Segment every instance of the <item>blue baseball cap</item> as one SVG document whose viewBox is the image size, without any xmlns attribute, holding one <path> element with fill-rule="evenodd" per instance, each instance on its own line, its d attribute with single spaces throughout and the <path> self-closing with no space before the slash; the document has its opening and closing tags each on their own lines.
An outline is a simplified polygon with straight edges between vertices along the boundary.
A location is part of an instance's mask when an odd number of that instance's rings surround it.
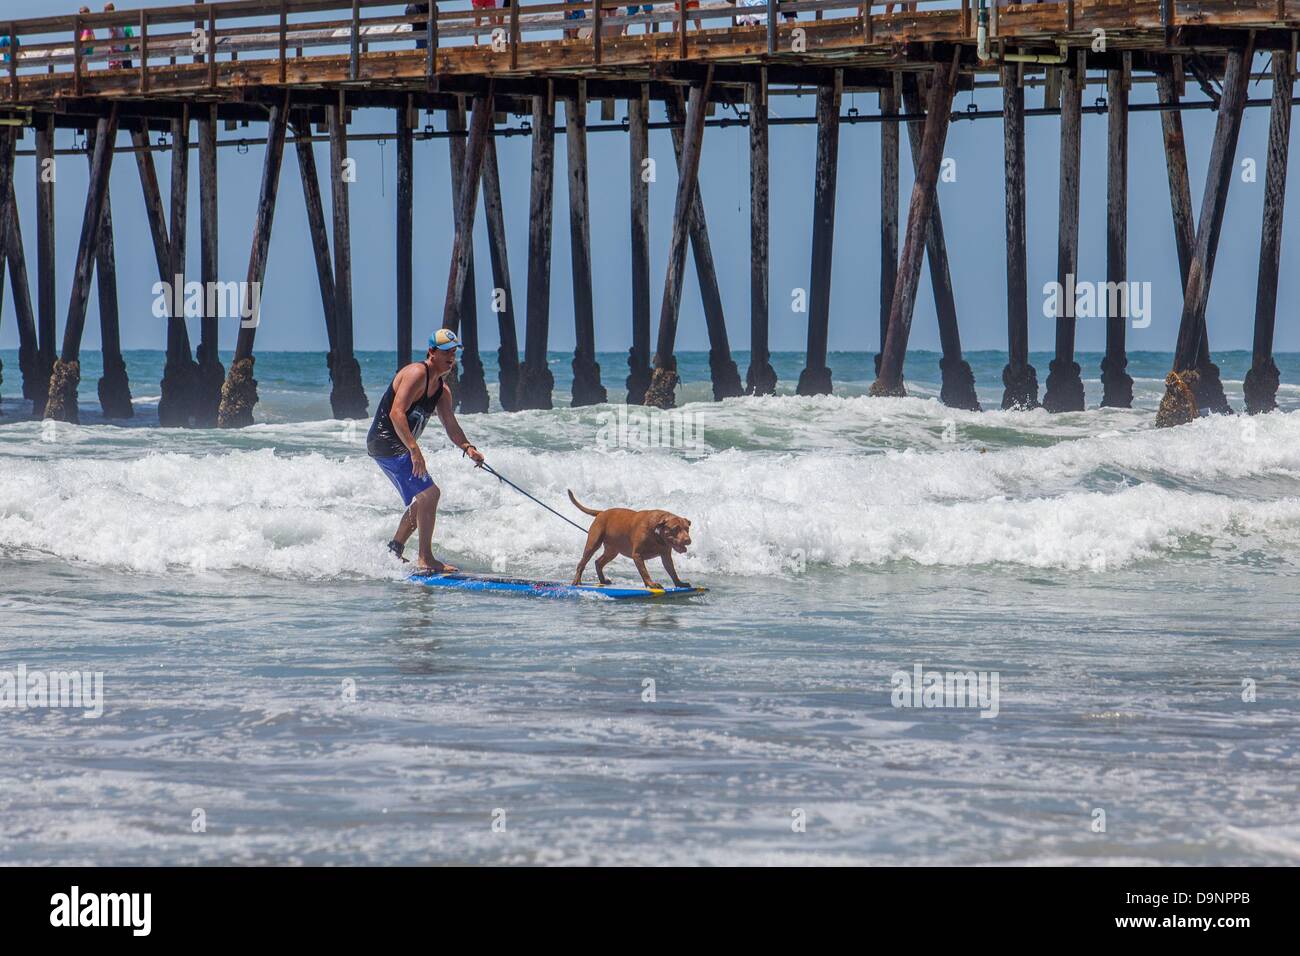
<svg viewBox="0 0 1300 956">
<path fill-rule="evenodd" d="M 461 343 L 456 333 L 449 329 L 443 328 L 436 331 L 429 336 L 428 343 L 428 348 L 446 351 L 455 349 L 461 347 Z"/>
</svg>

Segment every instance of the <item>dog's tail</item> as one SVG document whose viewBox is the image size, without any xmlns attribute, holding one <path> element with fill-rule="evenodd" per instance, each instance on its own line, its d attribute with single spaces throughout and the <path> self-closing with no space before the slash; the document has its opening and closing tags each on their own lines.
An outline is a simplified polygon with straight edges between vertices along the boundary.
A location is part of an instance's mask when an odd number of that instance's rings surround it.
<svg viewBox="0 0 1300 956">
<path fill-rule="evenodd" d="M 581 511 L 591 516 L 599 516 L 601 511 L 590 509 L 579 503 L 571 490 L 568 490 L 568 496 L 573 504 Z"/>
</svg>

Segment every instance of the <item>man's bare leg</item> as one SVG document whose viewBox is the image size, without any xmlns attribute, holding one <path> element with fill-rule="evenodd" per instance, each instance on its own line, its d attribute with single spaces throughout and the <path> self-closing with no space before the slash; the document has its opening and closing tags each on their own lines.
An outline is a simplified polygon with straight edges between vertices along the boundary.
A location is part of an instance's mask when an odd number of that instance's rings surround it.
<svg viewBox="0 0 1300 956">
<path fill-rule="evenodd" d="M 432 554 L 431 545 L 440 495 L 440 490 L 435 483 L 419 494 L 412 503 L 412 508 L 418 528 L 418 567 L 436 572 L 457 570 L 437 560 Z"/>
<path fill-rule="evenodd" d="M 392 540 L 403 548 L 417 527 L 414 503 L 404 512 Z"/>
</svg>

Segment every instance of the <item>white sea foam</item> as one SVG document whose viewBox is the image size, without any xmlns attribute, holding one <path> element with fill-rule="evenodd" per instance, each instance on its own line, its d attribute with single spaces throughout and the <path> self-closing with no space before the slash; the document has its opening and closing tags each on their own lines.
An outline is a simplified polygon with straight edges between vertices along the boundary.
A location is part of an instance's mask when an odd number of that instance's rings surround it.
<svg viewBox="0 0 1300 956">
<path fill-rule="evenodd" d="M 692 519 L 695 545 L 679 566 L 684 574 L 795 575 L 806 568 L 875 566 L 904 560 L 937 567 L 1007 563 L 1040 568 L 1111 570 L 1184 552 L 1253 553 L 1290 564 L 1300 559 L 1300 415 L 1206 419 L 1180 429 L 1153 430 L 1147 413 L 1120 412 L 1066 416 L 953 412 L 930 400 L 823 399 L 740 400 L 699 406 L 710 450 L 699 458 L 664 451 L 600 450 L 591 439 L 600 413 L 591 410 L 475 416 L 471 430 L 500 471 L 569 515 L 566 487 L 591 506 L 665 507 Z M 219 435 L 96 427 L 70 430 L 55 444 L 41 443 L 37 424 L 11 425 L 0 448 L 0 548 L 46 551 L 69 560 L 145 571 L 246 569 L 277 574 L 392 576 L 398 572 L 383 550 L 401 509 L 393 490 L 339 422 L 257 426 L 228 441 Z M 576 532 L 467 462 L 431 434 L 429 461 L 445 493 L 438 531 L 439 552 L 476 567 L 561 575 L 573 566 L 583 540 Z"/>
</svg>

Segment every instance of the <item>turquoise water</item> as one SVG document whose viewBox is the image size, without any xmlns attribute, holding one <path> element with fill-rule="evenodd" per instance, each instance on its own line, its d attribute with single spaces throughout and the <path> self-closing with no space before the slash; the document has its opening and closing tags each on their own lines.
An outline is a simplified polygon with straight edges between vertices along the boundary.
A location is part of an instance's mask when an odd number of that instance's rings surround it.
<svg viewBox="0 0 1300 956">
<path fill-rule="evenodd" d="M 15 353 L 5 351 L 0 460 L 0 670 L 103 672 L 102 717 L 86 720 L 76 708 L 0 708 L 0 862 L 11 863 L 1165 863 L 1295 863 L 1300 857 L 1300 664 L 1296 580 L 1300 544 L 1300 355 L 1280 356 L 1282 413 L 1205 419 L 1172 431 L 1151 427 L 1169 355 L 1132 355 L 1137 408 L 1099 411 L 1098 355 L 1081 356 L 1091 410 L 1075 414 L 954 412 L 937 403 L 937 355 L 909 355 L 910 399 L 868 400 L 870 354 L 832 354 L 836 395 L 711 401 L 705 355 L 682 355 L 681 411 L 653 422 L 683 440 L 646 444 L 650 421 L 612 407 L 567 408 L 568 357 L 555 353 L 556 410 L 463 416 L 462 425 L 496 468 L 568 515 L 566 488 L 592 506 L 665 507 L 692 519 L 693 547 L 677 568 L 711 593 L 686 604 L 552 602 L 429 591 L 409 584 L 384 550 L 401 504 L 363 452 L 365 424 L 331 421 L 321 354 L 260 355 L 258 425 L 233 433 L 156 428 L 160 353 L 127 353 L 138 415 L 128 426 L 101 423 L 94 401 L 97 355 L 84 357 L 81 427 L 26 421 Z M 422 441 L 443 494 L 436 553 L 469 568 L 551 577 L 571 575 L 583 540 L 576 531 L 471 466 L 432 429 Z M 896 674 L 917 668 L 997 676 L 996 717 L 990 707 L 897 707 Z M 997 408 L 1003 355 L 970 355 L 985 408 Z M 390 354 L 361 356 L 372 408 L 392 371 Z M 1216 355 L 1237 408 L 1246 353 Z M 620 397 L 626 356 L 600 355 L 606 385 Z M 803 356 L 785 353 L 773 361 L 789 392 Z M 636 579 L 623 558 L 609 567 L 616 582 Z"/>
</svg>

